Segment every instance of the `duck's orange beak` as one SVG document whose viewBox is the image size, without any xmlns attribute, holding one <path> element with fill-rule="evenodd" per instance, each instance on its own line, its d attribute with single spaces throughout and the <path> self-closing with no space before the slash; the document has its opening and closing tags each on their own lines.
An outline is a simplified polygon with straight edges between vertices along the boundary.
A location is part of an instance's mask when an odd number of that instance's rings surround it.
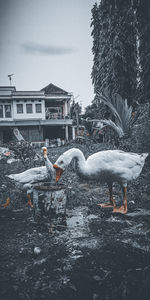
<svg viewBox="0 0 150 300">
<path fill-rule="evenodd" d="M 63 172 L 63 169 L 59 167 L 55 164 L 54 163 L 53 168 L 56 169 L 56 182 L 58 182 Z"/>
</svg>

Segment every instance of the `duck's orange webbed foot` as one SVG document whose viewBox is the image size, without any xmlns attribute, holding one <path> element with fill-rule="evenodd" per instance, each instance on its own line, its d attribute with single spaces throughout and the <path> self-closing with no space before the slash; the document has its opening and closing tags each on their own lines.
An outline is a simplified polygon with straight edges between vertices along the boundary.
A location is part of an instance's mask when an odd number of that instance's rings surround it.
<svg viewBox="0 0 150 300">
<path fill-rule="evenodd" d="M 28 206 L 33 207 L 33 205 L 31 199 L 30 194 L 27 194 L 28 201 L 27 204 Z"/>
<path fill-rule="evenodd" d="M 33 208 L 33 204 L 32 204 L 31 200 L 28 200 L 27 205 Z"/>
<path fill-rule="evenodd" d="M 8 206 L 9 206 L 10 202 L 10 198 L 8 197 L 5 203 L 1 205 L 5 208 Z"/>
<path fill-rule="evenodd" d="M 96 204 L 102 208 L 108 208 L 112 207 L 113 209 L 114 205 L 114 204 L 110 202 L 108 203 L 104 203 Z"/>
<path fill-rule="evenodd" d="M 126 208 L 123 204 L 122 206 L 118 208 L 114 207 L 113 212 L 114 213 L 119 213 L 126 214 L 127 212 L 127 206 Z"/>
<path fill-rule="evenodd" d="M 116 205 L 115 200 L 111 195 L 109 202 L 107 203 L 101 203 L 97 205 L 100 206 L 102 208 L 115 208 Z"/>
<path fill-rule="evenodd" d="M 123 187 L 123 205 L 122 206 L 118 208 L 114 207 L 113 212 L 115 213 L 119 213 L 126 214 L 127 212 L 127 197 L 126 196 L 127 192 L 127 188 L 125 187 Z"/>
</svg>

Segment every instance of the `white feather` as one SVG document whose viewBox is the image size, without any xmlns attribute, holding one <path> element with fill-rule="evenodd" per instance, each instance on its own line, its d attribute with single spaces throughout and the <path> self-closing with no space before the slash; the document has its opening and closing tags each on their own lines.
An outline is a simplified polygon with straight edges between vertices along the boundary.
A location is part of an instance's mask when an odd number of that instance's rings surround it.
<svg viewBox="0 0 150 300">
<path fill-rule="evenodd" d="M 118 150 L 111 150 L 101 151 L 89 156 L 86 161 L 82 152 L 78 149 L 72 148 L 61 155 L 55 163 L 59 167 L 64 170 L 70 163 L 73 158 L 77 158 L 78 171 L 77 171 L 80 176 L 82 176 L 88 180 L 92 180 L 91 179 L 103 182 L 111 183 L 115 181 L 119 182 L 121 185 L 126 186 L 127 182 L 137 178 L 140 174 L 144 165 L 145 160 L 148 155 L 147 153 L 141 154 L 126 152 Z"/>
</svg>

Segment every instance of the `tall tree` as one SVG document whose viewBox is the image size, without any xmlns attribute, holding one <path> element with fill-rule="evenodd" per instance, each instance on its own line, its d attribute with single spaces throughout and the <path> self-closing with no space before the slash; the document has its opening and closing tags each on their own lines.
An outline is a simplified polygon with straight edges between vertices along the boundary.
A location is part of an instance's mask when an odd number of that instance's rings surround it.
<svg viewBox="0 0 150 300">
<path fill-rule="evenodd" d="M 103 91 L 105 87 L 109 88 L 112 93 L 116 92 L 120 94 L 123 98 L 127 98 L 129 104 L 131 104 L 133 99 L 135 98 L 135 94 L 137 81 L 136 80 L 137 76 L 136 61 L 137 58 L 136 53 L 136 36 L 134 22 L 134 12 L 132 2 L 131 0 L 121 1 L 123 0 L 101 0 L 99 7 L 95 6 L 92 12 L 92 23 L 93 29 L 92 33 L 93 39 L 93 45 L 94 63 L 92 73 L 92 77 L 94 85 L 95 90 Z"/>
<path fill-rule="evenodd" d="M 145 102 L 150 99 L 150 1 L 148 0 L 134 0 L 134 8 L 136 13 L 137 27 L 137 31 L 139 47 L 138 46 L 139 54 L 139 65 L 140 69 L 139 76 L 139 87 L 138 89 L 139 97 L 138 97 L 140 102 Z"/>
<path fill-rule="evenodd" d="M 99 70 L 99 51 L 100 37 L 101 27 L 101 23 L 99 15 L 99 8 L 97 4 L 98 3 L 95 3 L 92 10 L 92 18 L 91 27 L 93 27 L 91 35 L 92 35 L 93 39 L 93 45 L 92 49 L 93 55 L 94 56 L 93 59 L 92 77 L 92 81 L 96 87 L 98 78 Z"/>
</svg>

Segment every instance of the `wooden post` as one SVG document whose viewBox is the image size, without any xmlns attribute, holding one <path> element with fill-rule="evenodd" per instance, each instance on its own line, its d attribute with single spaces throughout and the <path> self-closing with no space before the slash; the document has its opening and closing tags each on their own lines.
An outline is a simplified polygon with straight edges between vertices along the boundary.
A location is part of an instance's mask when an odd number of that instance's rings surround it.
<svg viewBox="0 0 150 300">
<path fill-rule="evenodd" d="M 66 125 L 65 130 L 65 137 L 68 142 L 69 137 L 68 132 L 68 125 Z"/>
<path fill-rule="evenodd" d="M 75 140 L 75 128 L 76 127 L 72 126 L 72 139 Z"/>
</svg>

